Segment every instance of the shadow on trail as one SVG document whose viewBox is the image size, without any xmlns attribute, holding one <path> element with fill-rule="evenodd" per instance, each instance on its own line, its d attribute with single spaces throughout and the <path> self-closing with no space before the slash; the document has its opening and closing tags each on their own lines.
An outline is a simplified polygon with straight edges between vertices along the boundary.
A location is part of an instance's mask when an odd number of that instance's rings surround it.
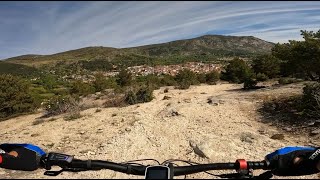
<svg viewBox="0 0 320 180">
<path fill-rule="evenodd" d="M 233 89 L 224 90 L 227 92 L 237 92 L 241 93 L 248 92 L 257 91 L 255 90 L 266 88 L 266 86 L 256 86 L 254 87 L 253 87 L 250 89 L 239 88 Z"/>
<path fill-rule="evenodd" d="M 269 123 L 273 126 L 275 126 L 278 128 L 294 134 L 299 134 L 303 133 L 306 134 L 313 130 L 317 129 L 320 125 L 316 123 L 314 125 L 315 120 L 308 117 L 302 112 L 299 109 L 299 104 L 301 104 L 301 96 L 294 96 L 290 97 L 284 98 L 279 98 L 263 102 L 257 111 L 262 117 L 262 123 Z"/>
</svg>

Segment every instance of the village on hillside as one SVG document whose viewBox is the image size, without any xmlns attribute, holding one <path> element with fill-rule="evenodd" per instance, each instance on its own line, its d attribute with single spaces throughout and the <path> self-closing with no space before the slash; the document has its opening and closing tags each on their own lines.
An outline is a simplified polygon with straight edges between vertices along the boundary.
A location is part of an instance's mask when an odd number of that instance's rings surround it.
<svg viewBox="0 0 320 180">
<path fill-rule="evenodd" d="M 201 73 L 207 73 L 212 71 L 216 71 L 220 72 L 223 65 L 219 64 L 208 63 L 194 62 L 189 62 L 184 64 L 166 65 L 158 65 L 153 67 L 151 66 L 146 65 L 134 66 L 128 67 L 127 70 L 134 76 L 145 76 L 153 74 L 158 76 L 163 75 L 167 75 L 176 76 L 179 71 L 184 69 L 188 69 L 198 74 Z M 64 76 L 61 78 L 72 80 L 72 79 L 77 80 L 81 80 L 84 82 L 90 82 L 94 80 L 94 75 L 86 74 L 73 74 L 70 76 Z M 119 70 L 113 70 L 111 71 L 102 72 L 105 77 L 112 77 L 116 76 L 119 72 Z M 55 74 L 55 71 L 50 73 Z M 93 72 L 95 73 L 93 74 L 97 73 L 99 72 Z"/>
<path fill-rule="evenodd" d="M 196 73 L 206 73 L 214 70 L 219 71 L 220 71 L 221 65 L 217 64 L 208 64 L 197 62 L 189 62 L 185 64 L 170 65 L 166 65 L 158 66 L 153 67 L 145 65 L 139 66 L 128 67 L 129 72 L 136 76 L 143 76 L 151 74 L 160 75 L 165 74 L 175 76 L 180 70 L 184 69 L 188 69 Z"/>
</svg>

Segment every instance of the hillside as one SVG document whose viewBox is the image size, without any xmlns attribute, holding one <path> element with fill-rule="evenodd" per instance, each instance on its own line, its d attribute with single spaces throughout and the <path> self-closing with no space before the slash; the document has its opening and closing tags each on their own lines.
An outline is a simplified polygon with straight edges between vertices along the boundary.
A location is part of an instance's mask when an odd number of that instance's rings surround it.
<svg viewBox="0 0 320 180">
<path fill-rule="evenodd" d="M 251 55 L 270 52 L 270 51 L 274 44 L 251 36 L 234 36 L 212 35 L 203 36 L 191 39 L 174 41 L 166 43 L 143 46 L 125 49 L 140 54 L 152 56 L 158 56 L 179 55 L 208 54 L 220 56 L 224 56 L 241 55 L 239 56 Z"/>
<path fill-rule="evenodd" d="M 30 77 L 35 76 L 40 74 L 39 70 L 36 68 L 28 66 L 21 64 L 17 64 L 5 62 L 0 62 L 0 74 L 11 74 L 26 77 Z"/>
<path fill-rule="evenodd" d="M 164 64 L 162 63 L 170 64 L 179 63 L 191 58 L 197 61 L 205 61 L 209 59 L 213 60 L 216 58 L 240 56 L 241 57 L 248 57 L 264 53 L 269 53 L 274 44 L 251 36 L 233 36 L 211 35 L 206 35 L 197 38 L 174 41 L 166 43 L 127 48 L 96 47 L 89 47 L 68 51 L 50 55 L 27 55 L 9 58 L 5 60 L 14 63 L 29 65 L 49 64 L 53 62 L 63 61 L 68 62 L 73 62 L 83 60 L 95 60 L 97 59 L 126 64 L 131 64 L 133 65 L 150 63 L 155 64 Z"/>
</svg>

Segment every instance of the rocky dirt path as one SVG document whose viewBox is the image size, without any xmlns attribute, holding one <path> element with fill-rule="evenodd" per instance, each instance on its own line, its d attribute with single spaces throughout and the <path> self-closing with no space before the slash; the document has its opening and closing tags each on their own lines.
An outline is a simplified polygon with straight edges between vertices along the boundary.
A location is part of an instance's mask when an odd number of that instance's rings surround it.
<svg viewBox="0 0 320 180">
<path fill-rule="evenodd" d="M 189 90 L 178 90 L 170 88 L 168 93 L 164 93 L 164 88 L 154 91 L 155 99 L 150 102 L 121 108 L 102 108 L 100 112 L 96 112 L 96 108 L 89 109 L 82 112 L 83 117 L 72 121 L 66 121 L 61 117 L 48 118 L 42 121 L 36 120 L 41 114 L 27 115 L 1 122 L 0 142 L 32 143 L 41 146 L 47 151 L 52 151 L 75 155 L 76 158 L 85 159 L 97 159 L 121 162 L 138 159 L 153 158 L 162 162 L 167 159 L 176 159 L 189 160 L 201 163 L 218 162 L 233 162 L 240 157 L 249 160 L 262 160 L 266 154 L 280 147 L 291 145 L 309 145 L 309 137 L 285 134 L 274 126 L 262 123 L 263 119 L 256 111 L 261 103 L 261 97 L 273 95 L 284 95 L 301 92 L 301 86 L 288 86 L 247 92 L 239 91 L 242 85 L 228 84 L 219 84 L 211 85 L 192 86 Z M 35 172 L 23 172 L 0 170 L 0 178 L 107 178 L 144 178 L 114 172 L 107 170 L 74 173 L 66 172 L 56 177 L 44 176 L 42 169 Z M 216 177 L 203 173 L 187 176 L 187 178 L 216 178 Z M 317 175 L 312 175 L 298 178 L 317 178 Z M 278 138 L 274 138 L 277 133 L 285 136 Z M 216 171 L 217 174 L 232 171 Z M 195 148 L 201 150 L 202 154 L 194 150 Z M 181 176 L 176 179 L 185 178 Z"/>
</svg>

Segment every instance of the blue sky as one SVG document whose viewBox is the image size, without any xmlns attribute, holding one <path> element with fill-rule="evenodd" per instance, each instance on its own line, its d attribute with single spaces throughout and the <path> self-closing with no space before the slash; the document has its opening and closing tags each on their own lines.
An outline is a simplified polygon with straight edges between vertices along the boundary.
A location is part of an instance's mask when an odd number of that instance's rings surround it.
<svg viewBox="0 0 320 180">
<path fill-rule="evenodd" d="M 115 2 L 109 1 L 101 2 L 97 1 L 93 2 L 88 1 L 70 2 L 2 2 L 0 4 L 0 59 L 27 54 L 53 54 L 58 52 L 90 46 L 101 46 L 121 48 L 166 42 L 181 39 L 191 38 L 207 34 L 215 34 L 241 36 L 254 36 L 267 41 L 284 43 L 290 39 L 301 40 L 300 29 L 316 31 L 320 29 L 320 2 L 314 1 L 290 1 L 241 1 L 236 2 L 228 1 L 217 2 L 175 1 L 162 2 L 150 1 L 125 1 Z"/>
</svg>

